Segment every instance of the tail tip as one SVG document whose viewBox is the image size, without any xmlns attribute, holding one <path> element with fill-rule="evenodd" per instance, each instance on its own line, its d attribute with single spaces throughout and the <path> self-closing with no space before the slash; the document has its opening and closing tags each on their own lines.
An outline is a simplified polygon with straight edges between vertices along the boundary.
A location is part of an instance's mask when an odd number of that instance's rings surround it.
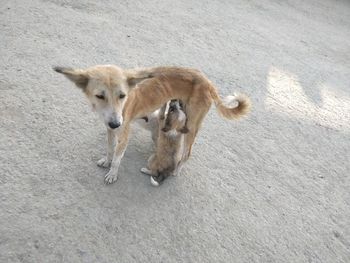
<svg viewBox="0 0 350 263">
<path fill-rule="evenodd" d="M 250 112 L 251 108 L 251 102 L 250 98 L 246 95 L 242 93 L 239 93 L 239 94 L 227 96 L 228 97 L 223 98 L 222 103 L 218 105 L 218 109 L 220 114 L 224 117 L 228 118 L 229 119 L 238 119 L 246 115 Z"/>
</svg>

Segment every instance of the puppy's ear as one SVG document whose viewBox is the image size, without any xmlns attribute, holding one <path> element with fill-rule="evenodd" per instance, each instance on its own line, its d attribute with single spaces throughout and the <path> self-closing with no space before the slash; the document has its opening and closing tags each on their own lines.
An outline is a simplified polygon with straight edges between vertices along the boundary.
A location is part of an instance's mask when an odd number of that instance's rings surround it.
<svg viewBox="0 0 350 263">
<path fill-rule="evenodd" d="M 188 126 L 184 126 L 183 128 L 178 131 L 184 134 L 188 133 L 189 131 L 190 130 L 186 127 Z"/>
<path fill-rule="evenodd" d="M 88 75 L 84 70 L 80 69 L 75 69 L 64 67 L 53 67 L 53 70 L 64 75 L 70 80 L 76 84 L 76 86 L 84 90 L 86 89 L 89 79 Z"/>
<path fill-rule="evenodd" d="M 151 73 L 145 70 L 137 70 L 131 69 L 129 70 L 125 70 L 124 73 L 126 75 L 128 84 L 130 88 L 131 88 L 135 87 L 138 83 L 146 79 L 151 78 L 153 77 Z"/>
</svg>

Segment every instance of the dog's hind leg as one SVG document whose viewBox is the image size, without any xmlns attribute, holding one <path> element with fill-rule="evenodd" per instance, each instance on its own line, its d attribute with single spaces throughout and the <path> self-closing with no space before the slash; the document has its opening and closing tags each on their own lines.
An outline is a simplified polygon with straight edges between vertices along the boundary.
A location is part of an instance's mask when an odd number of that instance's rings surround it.
<svg viewBox="0 0 350 263">
<path fill-rule="evenodd" d="M 186 135 L 185 133 L 184 149 L 183 156 L 181 162 L 183 162 L 187 161 L 191 154 L 193 144 L 203 121 L 210 108 L 210 106 L 206 107 L 201 109 L 201 110 L 194 112 L 188 111 L 187 116 L 188 133 Z"/>
<path fill-rule="evenodd" d="M 180 109 L 184 112 L 187 117 L 188 113 L 187 115 L 186 105 L 182 100 L 177 100 L 179 101 Z M 189 129 L 188 128 L 188 119 L 186 116 L 185 124 L 183 128 L 182 127 L 182 132 L 185 133 L 187 133 Z"/>
<path fill-rule="evenodd" d="M 188 130 L 186 134 L 185 133 L 184 147 L 181 159 L 176 170 L 179 171 L 182 169 L 183 165 L 189 158 L 191 154 L 193 144 L 203 121 L 210 108 L 211 103 L 206 103 L 208 104 L 200 109 L 194 111 L 190 109 L 194 107 L 187 106 L 187 125 Z"/>
<path fill-rule="evenodd" d="M 109 167 L 111 164 L 113 156 L 113 153 L 115 141 L 115 134 L 112 130 L 107 128 L 107 153 L 106 157 L 100 159 L 97 163 L 98 166 L 101 167 Z"/>
<path fill-rule="evenodd" d="M 176 172 L 178 172 L 182 169 L 183 165 L 189 158 L 191 154 L 192 146 L 194 142 L 196 136 L 198 132 L 199 128 L 197 127 L 189 120 L 188 125 L 189 123 L 188 129 L 188 133 L 185 134 L 184 145 L 184 146 L 181 159 L 178 164 L 177 169 L 176 167 Z"/>
</svg>

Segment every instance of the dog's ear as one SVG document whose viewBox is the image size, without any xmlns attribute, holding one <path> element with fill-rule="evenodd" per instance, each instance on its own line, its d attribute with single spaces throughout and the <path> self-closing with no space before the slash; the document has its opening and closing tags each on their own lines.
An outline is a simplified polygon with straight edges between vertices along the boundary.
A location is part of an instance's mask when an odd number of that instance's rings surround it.
<svg viewBox="0 0 350 263">
<path fill-rule="evenodd" d="M 87 73 L 84 70 L 80 69 L 75 69 L 64 67 L 53 67 L 53 70 L 64 75 L 70 80 L 76 84 L 76 86 L 84 90 L 86 89 L 89 79 L 89 77 Z"/>
<path fill-rule="evenodd" d="M 129 69 L 130 70 L 125 70 L 124 73 L 126 75 L 128 84 L 130 88 L 131 88 L 135 87 L 138 83 L 146 79 L 151 78 L 153 77 L 151 73 L 145 70 L 141 70 Z"/>
</svg>

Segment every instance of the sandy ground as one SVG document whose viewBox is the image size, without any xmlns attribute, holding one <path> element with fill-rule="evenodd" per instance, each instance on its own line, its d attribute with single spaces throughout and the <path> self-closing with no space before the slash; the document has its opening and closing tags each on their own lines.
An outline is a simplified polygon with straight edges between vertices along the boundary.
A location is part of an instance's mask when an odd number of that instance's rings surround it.
<svg viewBox="0 0 350 263">
<path fill-rule="evenodd" d="M 202 1 L 199 5 L 186 0 L 174 1 L 76 1 L 62 0 L 2 1 L 0 7 L 0 203 L 0 262 L 350 262 L 350 85 L 350 1 Z M 164 65 L 181 65 L 202 69 L 218 87 L 223 96 L 242 90 L 251 96 L 254 106 L 252 114 L 244 121 L 232 122 L 221 119 L 213 108 L 207 117 L 194 147 L 193 155 L 181 175 L 168 181 L 159 188 L 151 187 L 148 177 L 139 172 L 153 149 L 149 133 L 136 126 L 120 170 L 118 182 L 110 186 L 103 185 L 105 170 L 97 167 L 96 162 L 105 152 L 105 131 L 103 125 L 92 112 L 81 92 L 60 75 L 51 70 L 52 65 L 84 67 L 96 64 L 115 64 L 125 67 Z"/>
</svg>

